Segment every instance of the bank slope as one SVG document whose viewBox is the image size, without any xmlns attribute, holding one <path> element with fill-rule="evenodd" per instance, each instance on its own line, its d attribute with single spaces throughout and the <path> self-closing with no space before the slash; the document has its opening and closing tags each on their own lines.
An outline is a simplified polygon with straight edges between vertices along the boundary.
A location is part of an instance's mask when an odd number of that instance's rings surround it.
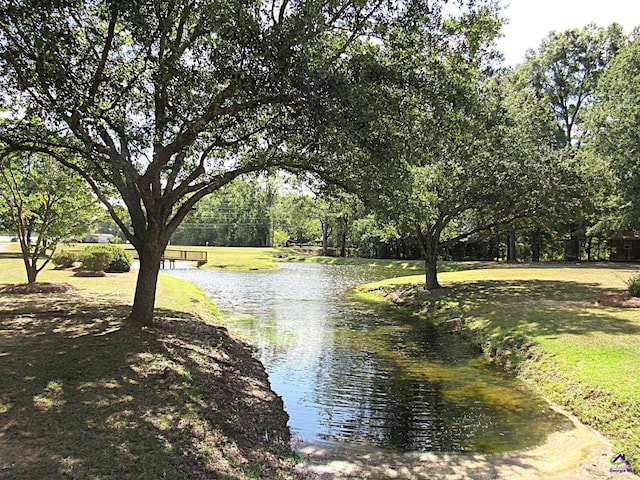
<svg viewBox="0 0 640 480">
<path fill-rule="evenodd" d="M 443 273 L 440 279 L 445 288 L 429 292 L 424 290 L 422 276 L 393 279 L 360 287 L 361 292 L 413 308 L 427 319 L 437 322 L 454 333 L 464 335 L 479 345 L 497 362 L 529 381 L 534 382 L 555 402 L 567 408 L 581 420 L 614 441 L 617 449 L 636 464 L 640 458 L 640 329 L 640 309 L 605 306 L 599 300 L 623 291 L 627 279 L 637 273 L 637 267 L 602 265 L 544 265 L 535 266 L 496 267 L 470 271 Z"/>
<path fill-rule="evenodd" d="M 124 320 L 130 308 L 122 300 L 126 285 L 136 279 L 134 274 L 77 281 L 69 271 L 63 284 L 64 271 L 44 274 L 43 280 L 57 279 L 40 293 L 14 294 L 12 286 L 0 286 L 0 353 L 0 478 L 23 479 L 43 478 L 194 479 L 298 479 L 292 452 L 288 449 L 289 430 L 281 399 L 271 389 L 263 366 L 253 357 L 251 348 L 214 323 L 210 302 L 189 283 L 162 278 L 159 293 L 161 309 L 153 327 L 140 331 L 127 329 Z"/>
</svg>

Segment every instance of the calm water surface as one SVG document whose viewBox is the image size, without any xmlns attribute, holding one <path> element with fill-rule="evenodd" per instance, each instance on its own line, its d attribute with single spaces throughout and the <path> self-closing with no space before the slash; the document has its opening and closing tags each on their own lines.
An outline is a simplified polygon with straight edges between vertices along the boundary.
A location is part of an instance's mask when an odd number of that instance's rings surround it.
<svg viewBox="0 0 640 480">
<path fill-rule="evenodd" d="M 548 404 L 521 384 L 489 364 L 480 352 L 454 335 L 444 333 L 417 319 L 388 306 L 371 305 L 348 297 L 348 290 L 355 285 L 383 278 L 379 270 L 374 267 L 284 263 L 280 270 L 271 272 L 240 273 L 191 269 L 180 269 L 164 272 L 194 282 L 217 304 L 229 329 L 238 333 L 258 348 L 258 354 L 268 373 L 273 389 L 283 397 L 292 432 L 306 443 L 334 442 L 369 445 L 403 451 L 494 453 L 526 448 L 543 442 L 549 433 L 569 426 L 568 420 L 550 409 Z"/>
</svg>

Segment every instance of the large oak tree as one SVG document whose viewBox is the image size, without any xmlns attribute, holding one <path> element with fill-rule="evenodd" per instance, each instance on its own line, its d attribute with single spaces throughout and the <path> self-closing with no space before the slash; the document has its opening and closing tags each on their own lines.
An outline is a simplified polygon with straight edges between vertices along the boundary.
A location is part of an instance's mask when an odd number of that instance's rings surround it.
<svg viewBox="0 0 640 480">
<path fill-rule="evenodd" d="M 322 136 L 313 129 L 323 127 L 321 111 L 333 105 L 329 99 L 341 94 L 340 64 L 349 60 L 351 47 L 372 38 L 390 18 L 414 11 L 431 11 L 418 0 L 405 3 L 382 0 L 274 1 L 192 0 L 101 1 L 83 0 L 46 2 L 35 0 L 0 0 L 0 69 L 3 73 L 0 97 L 13 114 L 0 127 L 0 137 L 11 150 L 45 151 L 85 178 L 139 254 L 140 268 L 130 320 L 143 325 L 152 321 L 161 255 L 175 230 L 199 200 L 246 173 L 278 166 L 345 177 L 359 167 L 358 162 L 334 164 L 336 158 L 309 154 Z M 302 146 L 287 145 L 293 137 Z"/>
</svg>

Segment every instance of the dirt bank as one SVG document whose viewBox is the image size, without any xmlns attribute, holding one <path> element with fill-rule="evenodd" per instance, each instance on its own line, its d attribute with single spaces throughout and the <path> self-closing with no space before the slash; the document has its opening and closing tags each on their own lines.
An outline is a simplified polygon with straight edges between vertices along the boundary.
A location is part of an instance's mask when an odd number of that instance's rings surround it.
<svg viewBox="0 0 640 480">
<path fill-rule="evenodd" d="M 265 372 L 247 345 L 231 337 L 225 329 L 175 312 L 165 312 L 152 327 L 143 331 L 129 330 L 123 323 L 128 307 L 85 297 L 74 289 L 53 289 L 48 285 L 46 293 L 13 294 L 7 287 L 0 295 L 0 478 L 13 480 L 42 478 L 105 479 L 140 479 L 161 478 L 184 479 L 296 479 L 302 477 L 289 460 L 287 417 L 280 398 L 272 392 Z"/>
</svg>

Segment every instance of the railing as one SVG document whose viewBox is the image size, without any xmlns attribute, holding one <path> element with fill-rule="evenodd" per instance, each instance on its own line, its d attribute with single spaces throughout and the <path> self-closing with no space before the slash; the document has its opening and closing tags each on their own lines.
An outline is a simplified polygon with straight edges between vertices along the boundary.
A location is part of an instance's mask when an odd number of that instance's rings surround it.
<svg viewBox="0 0 640 480">
<path fill-rule="evenodd" d="M 167 249 L 163 254 L 161 261 L 161 267 L 165 269 L 165 261 L 169 261 L 169 268 L 175 268 L 175 261 L 192 261 L 196 262 L 200 265 L 207 263 L 207 251 L 189 250 L 181 250 Z"/>
</svg>

